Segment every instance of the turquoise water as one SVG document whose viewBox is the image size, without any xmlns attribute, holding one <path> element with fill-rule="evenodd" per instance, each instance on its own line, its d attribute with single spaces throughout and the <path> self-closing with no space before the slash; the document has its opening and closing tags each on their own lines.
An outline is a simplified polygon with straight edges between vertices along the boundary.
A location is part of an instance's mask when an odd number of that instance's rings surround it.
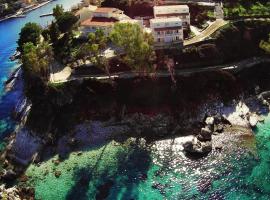
<svg viewBox="0 0 270 200">
<path fill-rule="evenodd" d="M 53 161 L 57 156 L 43 163 L 39 167 L 31 165 L 27 171 L 27 175 L 30 176 L 30 184 L 36 187 L 36 194 L 38 199 L 95 199 L 98 194 L 99 189 L 107 183 L 109 200 L 122 199 L 150 200 L 173 199 L 178 200 L 199 199 L 203 200 L 212 199 L 244 200 L 259 199 L 265 200 L 270 199 L 270 176 L 269 172 L 270 166 L 269 157 L 270 139 L 270 116 L 266 119 L 265 124 L 259 124 L 255 132 L 255 137 L 247 139 L 239 138 L 239 142 L 225 143 L 228 147 L 222 153 L 214 151 L 207 157 L 199 160 L 193 160 L 188 158 L 180 151 L 173 148 L 164 141 L 159 141 L 158 144 L 162 146 L 167 145 L 165 149 L 160 149 L 153 144 L 146 149 L 128 141 L 123 144 L 117 144 L 114 142 L 110 142 L 97 147 L 85 150 L 80 156 L 76 151 L 72 153 L 67 160 L 65 160 L 58 165 L 54 165 Z M 61 176 L 58 178 L 55 177 L 55 171 L 61 171 Z"/>
</svg>

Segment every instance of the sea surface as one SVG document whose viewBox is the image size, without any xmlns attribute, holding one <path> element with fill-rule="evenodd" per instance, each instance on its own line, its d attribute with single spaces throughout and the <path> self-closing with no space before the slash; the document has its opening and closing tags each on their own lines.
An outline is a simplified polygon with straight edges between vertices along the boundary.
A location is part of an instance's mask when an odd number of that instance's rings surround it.
<svg viewBox="0 0 270 200">
<path fill-rule="evenodd" d="M 52 162 L 57 156 L 44 162 L 39 166 L 30 165 L 26 173 L 30 178 L 28 182 L 36 188 L 36 199 L 49 200 L 60 200 L 64 199 L 81 200 L 100 198 L 107 195 L 107 199 L 114 200 L 140 200 L 144 199 L 154 200 L 173 199 L 171 200 L 210 199 L 246 200 L 251 199 L 270 200 L 270 116 L 267 116 L 264 123 L 260 123 L 254 131 L 254 139 L 248 142 L 256 145 L 232 143 L 229 151 L 222 153 L 215 151 L 205 158 L 197 160 L 190 160 L 173 144 L 182 138 L 170 141 L 160 141 L 152 145 L 150 149 L 139 146 L 130 141 L 121 144 L 111 141 L 98 146 L 70 154 L 68 158 L 57 165 Z M 9 57 L 15 52 L 19 32 L 26 22 L 36 22 L 43 26 L 49 25 L 52 17 L 40 18 L 41 14 L 50 13 L 55 4 L 63 4 L 66 9 L 72 4 L 81 0 L 58 0 L 29 13 L 26 18 L 8 20 L 0 23 L 0 136 L 1 140 L 13 130 L 15 125 L 10 116 L 15 105 L 22 93 L 22 84 L 18 84 L 14 90 L 6 93 L 4 87 L 4 83 L 9 75 L 19 63 L 10 61 Z M 60 178 L 54 177 L 57 171 L 61 172 Z"/>
</svg>

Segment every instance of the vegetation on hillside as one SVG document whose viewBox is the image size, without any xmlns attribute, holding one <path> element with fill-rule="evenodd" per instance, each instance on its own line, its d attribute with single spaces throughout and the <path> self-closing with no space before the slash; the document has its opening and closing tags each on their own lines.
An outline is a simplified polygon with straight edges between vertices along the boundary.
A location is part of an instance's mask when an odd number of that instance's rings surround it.
<svg viewBox="0 0 270 200">
<path fill-rule="evenodd" d="M 207 41 L 201 44 L 191 46 L 184 48 L 183 53 L 176 54 L 176 60 L 183 64 L 188 63 L 194 63 L 198 62 L 199 66 L 206 65 L 210 65 L 221 64 L 226 62 L 237 61 L 240 59 L 249 58 L 249 57 L 263 55 L 264 53 L 260 47 L 261 40 L 267 40 L 270 29 L 270 22 L 257 20 L 258 21 L 245 21 L 233 22 L 225 26 L 214 34 L 212 35 L 213 41 Z"/>
<path fill-rule="evenodd" d="M 40 38 L 42 30 L 42 29 L 38 24 L 29 22 L 30 23 L 25 24 L 25 25 L 22 29 L 19 35 L 18 46 L 18 50 L 22 52 L 23 50 L 23 45 L 28 42 L 30 42 L 36 45 L 39 43 L 41 38 Z"/>
<path fill-rule="evenodd" d="M 257 16 L 269 16 L 270 14 L 270 2 L 267 0 L 226 0 L 224 6 L 224 10 L 225 16 L 230 17 L 239 17 L 248 16 L 252 17 Z"/>
</svg>

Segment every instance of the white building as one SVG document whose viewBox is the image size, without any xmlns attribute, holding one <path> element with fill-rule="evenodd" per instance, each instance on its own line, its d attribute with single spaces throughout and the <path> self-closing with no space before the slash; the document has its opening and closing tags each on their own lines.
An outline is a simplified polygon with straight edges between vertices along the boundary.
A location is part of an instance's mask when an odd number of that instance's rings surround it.
<svg viewBox="0 0 270 200">
<path fill-rule="evenodd" d="M 154 17 L 157 18 L 164 18 L 179 17 L 182 21 L 184 29 L 185 28 L 187 28 L 190 24 L 190 18 L 189 7 L 186 5 L 170 5 L 166 6 L 154 6 Z"/>
<path fill-rule="evenodd" d="M 120 10 L 116 8 L 104 7 L 102 7 L 98 8 L 94 6 L 90 6 L 86 9 L 83 9 L 79 11 L 80 19 L 80 31 L 82 32 L 83 36 L 87 36 L 89 33 L 94 32 L 99 29 L 103 30 L 103 31 L 107 36 L 110 33 L 115 23 L 121 20 L 122 19 L 130 19 Z"/>
<path fill-rule="evenodd" d="M 93 14 L 93 17 L 96 17 L 101 18 L 99 17 L 108 18 L 113 18 L 118 19 L 119 17 L 120 16 L 124 14 L 124 12 L 123 11 L 116 8 L 104 7 L 100 7 L 96 9 Z"/>
<path fill-rule="evenodd" d="M 179 43 L 179 47 L 183 42 L 183 29 L 182 20 L 178 17 L 172 17 L 168 18 L 155 18 L 150 20 L 150 26 L 155 42 L 155 46 L 158 47 L 165 47 L 169 45 L 178 45 Z"/>
</svg>

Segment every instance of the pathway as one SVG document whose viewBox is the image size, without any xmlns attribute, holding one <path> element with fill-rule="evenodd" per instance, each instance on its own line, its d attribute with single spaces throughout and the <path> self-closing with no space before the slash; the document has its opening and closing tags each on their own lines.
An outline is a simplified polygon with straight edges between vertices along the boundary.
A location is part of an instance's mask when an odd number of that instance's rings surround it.
<svg viewBox="0 0 270 200">
<path fill-rule="evenodd" d="M 260 63 L 269 62 L 270 62 L 270 58 L 268 57 L 251 57 L 253 58 L 245 59 L 240 61 L 227 64 L 223 65 L 219 65 L 206 67 L 187 69 L 189 68 L 175 70 L 175 74 L 178 75 L 189 75 L 195 73 L 204 72 L 208 72 L 216 70 L 220 70 L 239 71 L 245 68 L 247 68 L 251 67 Z M 85 75 L 75 76 L 70 74 L 68 77 L 61 75 L 61 72 L 59 72 L 53 75 L 56 77 L 50 81 L 53 83 L 61 83 L 70 81 L 75 80 L 94 79 L 101 80 L 110 78 L 106 75 Z M 111 75 L 112 78 L 118 78 L 125 79 L 134 78 L 139 76 L 139 72 L 120 72 Z M 150 74 L 150 76 L 163 77 L 167 77 L 171 76 L 169 72 L 164 70 L 165 71 L 161 71 L 154 73 Z M 62 73 L 65 74 L 65 68 Z"/>
<path fill-rule="evenodd" d="M 217 19 L 214 23 L 210 24 L 205 30 L 201 32 L 202 33 L 188 40 L 185 40 L 184 42 L 184 46 L 190 45 L 201 41 L 207 38 L 208 37 L 220 28 L 228 23 L 228 21 L 224 21 L 223 19 Z"/>
</svg>

